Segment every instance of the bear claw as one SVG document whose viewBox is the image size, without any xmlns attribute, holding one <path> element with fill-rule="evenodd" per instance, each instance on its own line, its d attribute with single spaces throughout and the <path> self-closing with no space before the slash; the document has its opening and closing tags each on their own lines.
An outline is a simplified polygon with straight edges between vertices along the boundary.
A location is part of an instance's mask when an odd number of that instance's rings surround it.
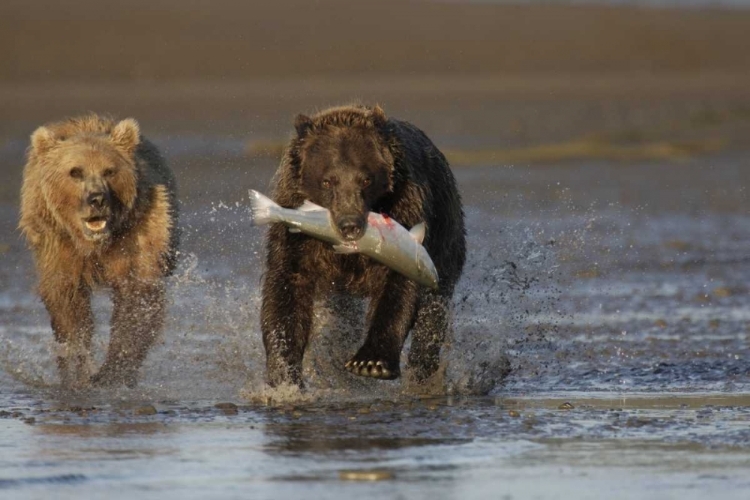
<svg viewBox="0 0 750 500">
<path fill-rule="evenodd" d="M 399 375 L 399 369 L 390 369 L 387 363 L 380 360 L 374 361 L 373 360 L 361 361 L 350 360 L 345 366 L 348 371 L 356 375 L 387 380 L 397 379 Z"/>
</svg>

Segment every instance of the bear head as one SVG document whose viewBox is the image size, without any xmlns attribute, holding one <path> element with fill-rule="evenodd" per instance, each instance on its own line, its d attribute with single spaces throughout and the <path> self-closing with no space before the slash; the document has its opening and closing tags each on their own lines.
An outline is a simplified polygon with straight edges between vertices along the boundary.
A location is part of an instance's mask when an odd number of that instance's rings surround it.
<svg viewBox="0 0 750 500">
<path fill-rule="evenodd" d="M 368 213 L 393 189 L 394 158 L 385 136 L 386 116 L 381 107 L 347 106 L 328 110 L 313 116 L 299 115 L 295 121 L 296 136 L 292 142 L 291 153 L 297 176 L 297 189 L 302 197 L 328 209 L 331 213 L 333 224 L 344 240 L 357 240 L 365 233 Z"/>
<path fill-rule="evenodd" d="M 117 123 L 90 116 L 50 126 L 42 126 L 33 133 L 31 139 L 30 158 L 34 158 L 39 169 L 38 180 L 42 200 L 58 227 L 64 230 L 76 243 L 93 244 L 106 242 L 123 226 L 136 201 L 138 178 L 135 156 L 136 149 L 140 142 L 139 124 L 133 119 L 126 119 Z"/>
</svg>

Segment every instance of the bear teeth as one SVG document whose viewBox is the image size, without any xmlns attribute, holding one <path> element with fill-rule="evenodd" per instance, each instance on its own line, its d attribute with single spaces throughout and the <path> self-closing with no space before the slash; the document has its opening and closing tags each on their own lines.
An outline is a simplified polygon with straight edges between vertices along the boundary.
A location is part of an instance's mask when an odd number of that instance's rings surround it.
<svg viewBox="0 0 750 500">
<path fill-rule="evenodd" d="M 93 220 L 89 221 L 86 221 L 85 224 L 88 229 L 92 231 L 99 231 L 103 230 L 106 226 L 107 222 L 106 220 Z"/>
</svg>

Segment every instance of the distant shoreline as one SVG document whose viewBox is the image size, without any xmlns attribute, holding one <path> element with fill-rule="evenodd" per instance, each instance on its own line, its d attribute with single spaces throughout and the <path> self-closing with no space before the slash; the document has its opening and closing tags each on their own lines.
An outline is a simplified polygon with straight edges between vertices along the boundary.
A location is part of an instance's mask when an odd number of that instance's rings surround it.
<svg viewBox="0 0 750 500">
<path fill-rule="evenodd" d="M 701 145 L 723 143 L 729 148 L 746 147 L 750 124 L 750 73 L 656 74 L 562 75 L 394 76 L 389 75 L 288 78 L 271 77 L 228 80 L 203 79 L 168 82 L 50 82 L 0 83 L 0 140 L 24 140 L 39 123 L 90 111 L 138 118 L 147 134 L 225 135 L 240 141 L 278 142 L 287 138 L 295 114 L 313 111 L 327 106 L 357 101 L 382 104 L 389 115 L 413 121 L 449 150 L 470 151 L 527 150 L 534 147 L 585 142 L 631 146 L 651 143 L 692 144 L 689 150 L 705 150 Z"/>
</svg>

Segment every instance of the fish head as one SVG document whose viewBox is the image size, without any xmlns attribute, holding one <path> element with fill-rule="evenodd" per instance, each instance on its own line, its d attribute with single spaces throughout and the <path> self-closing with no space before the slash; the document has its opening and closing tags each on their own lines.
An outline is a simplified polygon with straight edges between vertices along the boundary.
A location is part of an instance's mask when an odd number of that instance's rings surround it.
<svg viewBox="0 0 750 500">
<path fill-rule="evenodd" d="M 363 236 L 367 228 L 368 214 L 375 209 L 391 189 L 392 157 L 381 141 L 370 132 L 353 127 L 308 131 L 299 152 L 300 170 L 300 187 L 305 198 L 329 210 L 333 227 L 344 241 L 355 241 Z"/>
</svg>

